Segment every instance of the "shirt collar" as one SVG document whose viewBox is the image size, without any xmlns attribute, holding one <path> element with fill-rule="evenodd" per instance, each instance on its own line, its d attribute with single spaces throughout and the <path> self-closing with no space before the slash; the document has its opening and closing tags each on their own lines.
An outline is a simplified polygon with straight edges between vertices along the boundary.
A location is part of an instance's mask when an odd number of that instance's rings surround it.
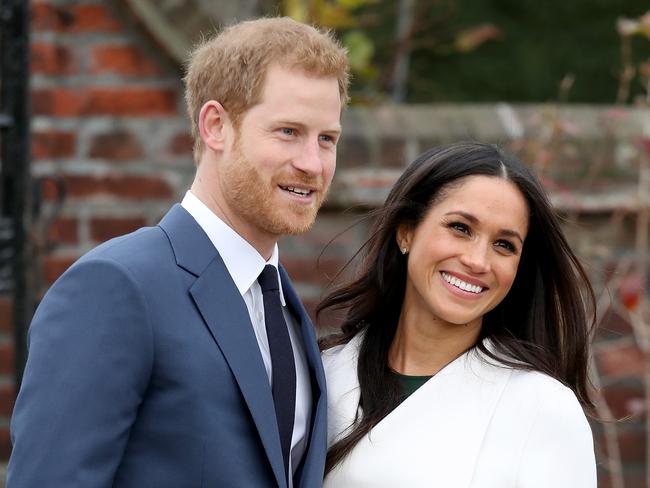
<svg viewBox="0 0 650 488">
<path fill-rule="evenodd" d="M 270 259 L 266 261 L 253 246 L 222 220 L 204 204 L 201 200 L 188 190 L 181 204 L 197 222 L 204 231 L 217 250 L 221 257 L 238 290 L 242 296 L 249 290 L 267 264 L 273 265 L 278 271 L 279 256 L 278 245 L 275 245 Z M 280 278 L 278 273 L 280 298 L 282 305 L 286 305 Z"/>
</svg>

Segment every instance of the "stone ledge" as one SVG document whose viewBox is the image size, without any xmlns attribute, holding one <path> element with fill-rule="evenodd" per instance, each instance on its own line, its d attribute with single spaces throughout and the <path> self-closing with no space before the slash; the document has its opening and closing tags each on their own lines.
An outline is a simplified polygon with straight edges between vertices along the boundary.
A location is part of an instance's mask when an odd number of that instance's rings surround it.
<svg viewBox="0 0 650 488">
<path fill-rule="evenodd" d="M 606 135 L 616 138 L 627 138 L 639 136 L 650 137 L 650 111 L 642 108 L 607 105 L 588 105 L 522 104 L 496 103 L 489 104 L 386 105 L 374 108 L 351 107 L 343 113 L 344 138 L 352 136 L 399 136 L 407 138 L 431 138 L 443 141 L 475 139 L 487 142 L 503 142 L 524 137 L 536 129 L 545 118 L 555 117 L 567 123 L 565 129 L 572 137 L 589 139 Z"/>
<path fill-rule="evenodd" d="M 402 172 L 402 169 L 383 169 L 379 168 L 359 169 L 346 169 L 342 168 L 336 174 L 330 194 L 324 207 L 331 210 L 354 208 L 365 210 L 378 207 L 383 204 L 391 188 Z M 642 208 L 650 208 L 650 194 L 643 198 L 639 195 L 637 186 L 632 184 L 622 184 L 590 191 L 567 189 L 557 190 L 547 189 L 551 201 L 556 209 L 563 212 L 578 212 L 582 214 L 595 214 L 610 213 L 615 210 L 631 212 L 636 212 Z"/>
</svg>

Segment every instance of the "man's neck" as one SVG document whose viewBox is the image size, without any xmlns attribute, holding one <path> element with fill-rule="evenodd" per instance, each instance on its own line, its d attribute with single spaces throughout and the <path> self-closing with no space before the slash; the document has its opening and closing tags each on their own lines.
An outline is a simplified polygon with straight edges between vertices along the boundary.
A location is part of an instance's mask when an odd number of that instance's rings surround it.
<svg viewBox="0 0 650 488">
<path fill-rule="evenodd" d="M 234 213 L 229 211 L 228 206 L 217 198 L 210 192 L 204 191 L 199 178 L 197 177 L 189 190 L 200 200 L 218 217 L 226 224 L 250 244 L 267 262 L 271 257 L 277 241 L 276 236 L 268 235 L 269 236 L 261 235 L 248 223 L 237 217 Z"/>
</svg>

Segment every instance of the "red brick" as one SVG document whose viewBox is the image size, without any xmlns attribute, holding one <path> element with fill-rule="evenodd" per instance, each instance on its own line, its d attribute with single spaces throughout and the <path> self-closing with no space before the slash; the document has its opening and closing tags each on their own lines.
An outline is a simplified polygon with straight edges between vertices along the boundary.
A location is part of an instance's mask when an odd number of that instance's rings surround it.
<svg viewBox="0 0 650 488">
<path fill-rule="evenodd" d="M 133 46 L 117 45 L 109 45 L 95 47 L 92 52 L 92 59 L 91 74 L 115 74 L 127 76 L 154 76 L 159 75 L 161 71 L 158 66 L 139 49 Z"/>
<path fill-rule="evenodd" d="M 9 417 L 12 413 L 15 401 L 15 397 L 16 393 L 13 385 L 4 385 L 0 387 L 0 416 L 5 416 Z"/>
<path fill-rule="evenodd" d="M 125 161 L 142 157 L 143 153 L 142 147 L 136 138 L 131 133 L 124 131 L 120 131 L 107 134 L 101 134 L 94 137 L 91 144 L 90 153 L 90 157 L 118 161 Z"/>
<path fill-rule="evenodd" d="M 47 256 L 43 262 L 43 274 L 46 285 L 51 285 L 57 279 L 76 261 L 77 257 L 63 256 Z"/>
<path fill-rule="evenodd" d="M 632 472 L 628 469 L 624 469 L 623 476 L 623 483 L 624 488 L 647 488 L 647 486 L 644 473 L 638 471 Z M 605 471 L 604 461 L 600 461 L 601 465 L 598 474 L 598 488 L 612 488 L 615 486 L 609 475 Z"/>
<path fill-rule="evenodd" d="M 638 430 L 627 430 L 619 433 L 618 437 L 621 456 L 624 463 L 643 463 L 645 460 L 645 452 L 646 448 L 645 443 L 645 432 L 640 429 Z"/>
<path fill-rule="evenodd" d="M 45 43 L 35 43 L 31 45 L 31 72 L 49 75 L 65 75 L 77 72 L 77 66 L 75 62 L 71 51 L 68 47 L 60 45 Z"/>
<path fill-rule="evenodd" d="M 102 242 L 114 237 L 129 233 L 145 225 L 145 219 L 136 217 L 134 218 L 96 218 L 91 220 L 90 225 L 91 238 L 95 241 Z"/>
<path fill-rule="evenodd" d="M 94 33 L 101 32 L 118 32 L 122 31 L 122 27 L 105 6 L 97 4 L 91 4 L 83 5 L 74 6 L 74 17 L 75 21 L 71 29 L 75 32 L 90 32 Z"/>
<path fill-rule="evenodd" d="M 337 332 L 345 317 L 345 310 L 329 310 L 325 311 L 318 317 L 316 317 L 316 307 L 320 301 L 319 299 L 303 299 L 302 301 L 305 308 L 316 327 L 319 336 L 327 336 Z"/>
<path fill-rule="evenodd" d="M 381 141 L 381 161 L 383 166 L 397 167 L 401 167 L 405 166 L 406 154 L 406 143 L 404 139 L 400 138 L 386 138 Z"/>
<path fill-rule="evenodd" d="M 601 391 L 614 417 L 618 419 L 622 419 L 628 416 L 640 414 L 644 409 L 644 392 L 641 386 L 637 387 L 622 385 L 611 385 Z"/>
<path fill-rule="evenodd" d="M 605 347 L 604 345 L 598 353 L 596 358 L 600 373 L 604 376 L 612 378 L 628 376 L 641 376 L 644 371 L 644 359 L 643 354 L 637 347 L 628 345 L 622 346 L 612 345 Z"/>
<path fill-rule="evenodd" d="M 340 161 L 344 162 L 346 168 L 364 166 L 370 163 L 371 159 L 370 154 L 370 148 L 366 139 L 362 137 L 354 136 L 342 137 L 340 144 L 338 146 L 338 156 Z"/>
<path fill-rule="evenodd" d="M 14 349 L 13 344 L 7 344 L 0 344 L 0 374 L 13 374 L 14 370 Z"/>
<path fill-rule="evenodd" d="M 78 233 L 78 221 L 74 218 L 56 218 L 48 230 L 48 234 L 47 237 L 49 242 L 57 244 L 77 244 L 79 240 Z"/>
<path fill-rule="evenodd" d="M 173 90 L 165 89 L 131 88 L 109 88 L 79 89 L 45 88 L 32 90 L 32 103 L 34 113 L 40 115 L 63 116 L 109 115 L 114 116 L 141 116 L 172 115 L 176 114 L 176 94 Z"/>
<path fill-rule="evenodd" d="M 605 314 L 596 332 L 596 336 L 597 340 L 601 340 L 609 338 L 619 338 L 625 336 L 632 335 L 633 333 L 632 327 L 629 320 L 614 310 L 610 308 Z"/>
<path fill-rule="evenodd" d="M 56 89 L 36 89 L 32 91 L 32 109 L 35 115 L 56 115 L 60 116 L 81 115 L 84 101 L 84 93 L 76 90 Z"/>
<path fill-rule="evenodd" d="M 32 133 L 32 157 L 37 160 L 41 159 L 60 158 L 71 157 L 75 154 L 76 142 L 76 135 L 72 132 L 54 130 L 46 131 Z"/>
<path fill-rule="evenodd" d="M 134 200 L 153 199 L 170 199 L 173 195 L 172 190 L 166 181 L 158 177 L 150 176 L 116 175 L 101 177 L 69 175 L 64 178 L 69 198 L 84 198 L 99 195 L 105 195 Z"/>
<path fill-rule="evenodd" d="M 13 329 L 13 301 L 7 298 L 0 298 L 0 331 L 9 331 Z"/>
<path fill-rule="evenodd" d="M 333 258 L 325 258 L 317 259 L 311 257 L 307 258 L 286 258 L 281 261 L 294 282 L 299 282 L 317 284 L 329 284 L 331 281 L 342 268 L 345 263 L 344 260 Z"/>
<path fill-rule="evenodd" d="M 63 188 L 64 183 L 61 179 L 60 183 L 57 176 L 57 179 L 52 178 L 48 178 L 41 181 L 41 190 L 43 199 L 49 201 L 57 201 L 62 199 L 66 196 L 63 194 L 67 189 Z"/>
<path fill-rule="evenodd" d="M 52 31 L 59 32 L 68 29 L 74 22 L 74 15 L 70 8 L 54 6 L 46 2 L 33 2 L 31 8 L 31 24 L 30 26 L 33 31 Z"/>
<path fill-rule="evenodd" d="M 177 134 L 171 139 L 168 150 L 170 154 L 182 156 L 187 155 L 191 155 L 193 152 L 193 148 L 194 142 L 191 134 L 183 132 Z"/>
<path fill-rule="evenodd" d="M 0 459 L 4 460 L 8 460 L 11 453 L 12 447 L 10 436 L 8 427 L 0 430 Z"/>
<path fill-rule="evenodd" d="M 112 33 L 122 31 L 122 27 L 105 6 L 96 4 L 83 4 L 64 6 L 56 6 L 46 2 L 38 2 L 33 4 L 31 11 L 31 21 L 32 29 L 36 31 L 64 32 L 75 33 L 91 32 L 96 33 Z"/>
</svg>

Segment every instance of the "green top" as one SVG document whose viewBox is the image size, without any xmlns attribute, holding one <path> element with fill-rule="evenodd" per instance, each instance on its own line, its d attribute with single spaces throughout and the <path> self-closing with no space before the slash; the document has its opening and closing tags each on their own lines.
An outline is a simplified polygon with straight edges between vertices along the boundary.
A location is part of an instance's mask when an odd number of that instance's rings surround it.
<svg viewBox="0 0 650 488">
<path fill-rule="evenodd" d="M 407 398 L 432 377 L 432 375 L 420 376 L 415 376 L 405 375 L 392 371 L 392 373 L 398 380 L 402 388 L 404 396 L 403 399 Z"/>
</svg>

